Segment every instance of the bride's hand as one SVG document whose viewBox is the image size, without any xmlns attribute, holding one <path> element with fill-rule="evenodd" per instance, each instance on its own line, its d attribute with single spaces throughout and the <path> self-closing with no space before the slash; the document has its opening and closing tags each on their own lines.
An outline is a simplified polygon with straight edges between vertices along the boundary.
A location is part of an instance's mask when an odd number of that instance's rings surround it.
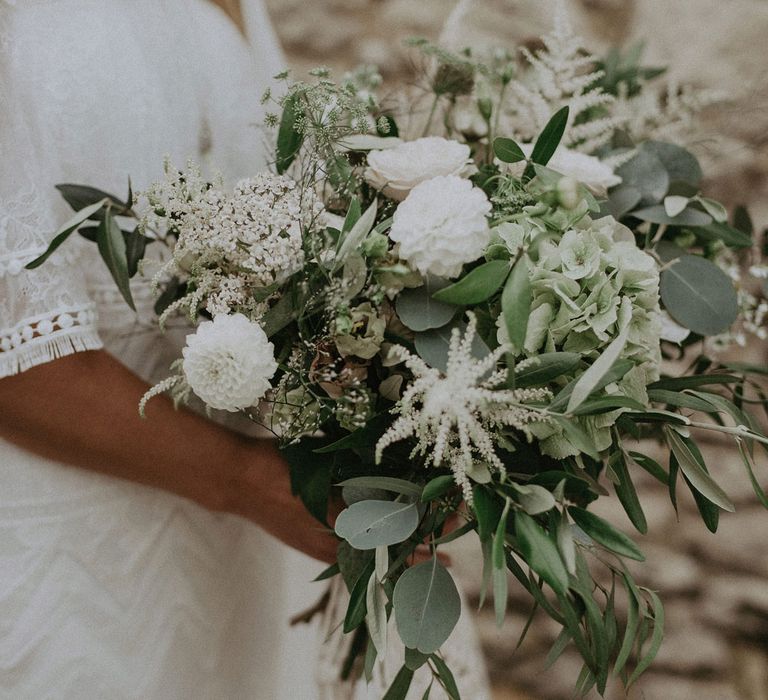
<svg viewBox="0 0 768 700">
<path fill-rule="evenodd" d="M 225 509 L 249 519 L 286 544 L 313 558 L 330 564 L 336 561 L 336 554 L 339 540 L 332 531 L 324 527 L 307 511 L 300 499 L 292 494 L 288 466 L 280 454 L 274 442 L 270 440 L 248 441 L 252 459 L 239 478 L 231 485 L 230 500 Z M 329 525 L 333 525 L 340 509 L 333 501 L 329 506 Z"/>
</svg>

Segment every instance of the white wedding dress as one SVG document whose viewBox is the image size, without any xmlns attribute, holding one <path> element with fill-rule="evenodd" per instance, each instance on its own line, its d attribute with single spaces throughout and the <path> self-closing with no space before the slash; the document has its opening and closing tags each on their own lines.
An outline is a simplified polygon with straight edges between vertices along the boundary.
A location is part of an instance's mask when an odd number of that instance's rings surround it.
<svg viewBox="0 0 768 700">
<path fill-rule="evenodd" d="M 48 461 L 0 439 L 0 700 L 121 700 L 304 700 L 376 697 L 398 669 L 391 662 L 371 689 L 338 685 L 334 666 L 345 642 L 336 626 L 338 610 L 331 607 L 318 639 L 315 625 L 289 629 L 288 619 L 322 593 L 322 587 L 308 583 L 323 567 L 291 551 L 241 519 L 214 514 L 170 494 Z M 189 157 L 236 179 L 264 166 L 264 138 L 258 128 L 260 91 L 283 64 L 261 0 L 243 3 L 252 50 L 222 12 L 204 0 L 0 0 L 0 379 L 70 353 L 103 347 L 149 382 L 162 378 L 178 352 L 177 340 L 151 330 L 152 300 L 147 282 L 133 280 L 138 315 L 129 312 L 90 244 L 76 236 L 41 268 L 26 272 L 22 266 L 45 250 L 52 233 L 71 213 L 53 187 L 62 181 L 90 184 L 124 196 L 129 174 L 136 190 L 161 176 L 163 155 L 182 166 Z M 467 626 L 454 640 L 450 657 L 464 667 L 458 679 L 470 700 L 488 697 L 474 632 Z M 321 647 L 319 681 L 315 679 L 314 654 Z"/>
</svg>

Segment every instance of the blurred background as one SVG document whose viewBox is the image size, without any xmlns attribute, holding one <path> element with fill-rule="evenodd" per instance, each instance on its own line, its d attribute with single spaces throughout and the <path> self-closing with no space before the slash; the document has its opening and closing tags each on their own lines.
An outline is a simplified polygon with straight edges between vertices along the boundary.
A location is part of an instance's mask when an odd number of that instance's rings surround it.
<svg viewBox="0 0 768 700">
<path fill-rule="evenodd" d="M 718 535 L 711 535 L 701 522 L 692 499 L 682 493 L 678 519 L 665 491 L 649 478 L 638 482 L 651 529 L 647 537 L 637 537 L 648 558 L 639 580 L 660 593 L 667 607 L 667 632 L 657 660 L 628 697 L 651 700 L 768 700 L 768 513 L 757 503 L 735 449 L 712 440 L 706 460 L 737 505 L 737 514 L 722 516 Z M 768 227 L 768 0 L 566 0 L 576 29 L 599 56 L 612 45 L 646 40 L 645 64 L 670 66 L 671 79 L 724 93 L 725 98 L 703 112 L 691 146 L 702 161 L 709 178 L 705 191 L 729 205 L 747 204 L 757 229 Z M 436 40 L 455 4 L 454 0 L 267 0 L 267 4 L 291 66 L 299 72 L 324 64 L 342 73 L 361 63 L 377 64 L 389 84 L 406 83 L 412 78 L 413 54 L 403 46 L 403 40 L 416 35 Z M 478 613 L 479 627 L 497 700 L 555 700 L 570 698 L 580 664 L 575 655 L 565 655 L 547 672 L 543 661 L 557 631 L 541 616 L 520 648 L 514 650 L 530 609 L 530 600 L 514 579 L 510 584 L 510 614 L 502 634 L 496 629 L 491 608 Z M 550 30 L 553 4 L 548 0 L 474 0 L 458 29 L 468 44 L 517 45 Z M 454 555 L 454 566 L 476 604 L 478 563 L 459 549 Z M 766 343 L 753 342 L 732 352 L 739 360 L 766 364 Z M 618 503 L 607 503 L 599 511 L 630 533 L 632 528 Z M 768 487 L 768 464 L 762 459 L 761 481 Z M 622 689 L 611 688 L 608 698 L 626 698 Z"/>
</svg>

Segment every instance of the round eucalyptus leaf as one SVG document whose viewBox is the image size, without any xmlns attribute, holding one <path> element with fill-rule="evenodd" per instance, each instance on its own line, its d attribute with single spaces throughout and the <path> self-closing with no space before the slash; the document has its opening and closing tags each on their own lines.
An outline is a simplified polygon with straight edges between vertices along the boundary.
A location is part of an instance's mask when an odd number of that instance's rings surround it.
<svg viewBox="0 0 768 700">
<path fill-rule="evenodd" d="M 633 186 L 627 185 L 621 185 L 611 191 L 607 200 L 606 213 L 611 215 L 618 220 L 628 213 L 639 204 L 642 198 L 642 192 Z"/>
<path fill-rule="evenodd" d="M 398 631 L 402 641 L 409 648 L 427 654 L 435 653 L 449 637 L 459 619 L 461 611 L 461 600 L 455 584 L 449 572 L 437 559 L 437 557 L 407 569 L 399 578 L 393 594 L 393 603 Z"/>
<path fill-rule="evenodd" d="M 395 304 L 398 316 L 402 323 L 410 329 L 418 332 L 441 327 L 448 323 L 456 313 L 457 306 L 434 299 L 433 294 L 449 285 L 449 280 L 429 276 L 423 286 L 404 290 L 398 295 Z"/>
<path fill-rule="evenodd" d="M 661 161 L 669 176 L 671 182 L 683 182 L 695 187 L 698 186 L 703 176 L 702 170 L 696 158 L 689 151 L 675 144 L 657 141 L 650 141 L 643 144 L 641 148 L 645 151 L 652 154 Z"/>
<path fill-rule="evenodd" d="M 616 174 L 622 178 L 621 189 L 627 189 L 628 196 L 632 193 L 632 189 L 640 193 L 639 204 L 648 205 L 660 202 L 667 193 L 670 183 L 670 177 L 662 161 L 651 151 L 641 147 L 633 158 L 617 169 Z"/>
<path fill-rule="evenodd" d="M 713 263 L 703 257 L 687 254 L 681 256 L 661 273 L 660 292 L 663 304 L 675 321 L 694 332 L 704 336 L 715 335 L 728 329 L 738 315 L 737 293 L 729 277 Z"/>
<path fill-rule="evenodd" d="M 712 224 L 712 218 L 706 213 L 702 211 L 688 207 L 671 217 L 663 205 L 655 205 L 631 212 L 632 216 L 646 222 L 676 226 L 687 226 L 700 227 Z"/>
<path fill-rule="evenodd" d="M 448 352 L 453 328 L 458 328 L 463 336 L 466 332 L 467 324 L 463 321 L 454 321 L 444 326 L 416 334 L 414 342 L 418 355 L 429 365 L 444 372 L 447 368 Z M 471 348 L 471 354 L 477 359 L 484 359 L 491 351 L 486 344 L 479 336 L 475 334 Z"/>
<path fill-rule="evenodd" d="M 416 504 L 377 500 L 357 501 L 341 512 L 336 521 L 335 528 L 336 534 L 349 542 L 353 548 L 363 550 L 374 549 L 379 546 L 388 546 L 403 542 L 416 530 L 419 520 L 419 513 Z"/>
<path fill-rule="evenodd" d="M 512 483 L 513 488 L 517 494 L 517 499 L 524 511 L 530 515 L 534 515 L 549 511 L 555 507 L 556 503 L 554 497 L 550 491 L 541 486 L 534 484 L 516 484 Z"/>
</svg>

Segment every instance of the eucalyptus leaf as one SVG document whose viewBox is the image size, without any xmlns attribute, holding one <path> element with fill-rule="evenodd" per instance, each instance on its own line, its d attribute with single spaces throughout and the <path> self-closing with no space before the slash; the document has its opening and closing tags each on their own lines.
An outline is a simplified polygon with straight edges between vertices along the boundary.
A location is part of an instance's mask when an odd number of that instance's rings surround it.
<svg viewBox="0 0 768 700">
<path fill-rule="evenodd" d="M 727 211 L 721 203 L 715 200 L 703 197 L 699 197 L 698 201 L 699 201 L 701 205 L 717 224 L 723 224 L 727 222 L 728 216 Z"/>
<path fill-rule="evenodd" d="M 660 160 L 668 174 L 670 182 L 681 182 L 697 188 L 703 177 L 702 169 L 695 156 L 684 148 L 675 144 L 658 141 L 648 141 L 642 144 L 641 149 L 646 152 L 651 153 Z"/>
<path fill-rule="evenodd" d="M 392 477 L 378 476 L 365 476 L 351 478 L 343 481 L 338 484 L 340 486 L 355 486 L 388 491 L 415 498 L 417 499 L 421 497 L 422 489 L 412 482 L 402 479 Z"/>
<path fill-rule="evenodd" d="M 477 304 L 490 298 L 501 286 L 509 273 L 509 263 L 504 260 L 492 260 L 475 268 L 458 281 L 434 293 L 432 298 L 438 301 L 450 304 L 467 306 Z"/>
<path fill-rule="evenodd" d="M 738 316 L 738 301 L 736 291 L 730 278 L 713 263 L 703 257 L 686 254 L 670 264 L 662 273 L 660 279 L 660 295 L 665 308 L 678 323 L 696 333 L 705 336 L 715 335 L 728 329 Z"/>
<path fill-rule="evenodd" d="M 598 386 L 600 382 L 619 358 L 627 342 L 629 331 L 629 325 L 606 347 L 603 352 L 581 376 L 574 386 L 566 408 L 566 413 L 573 413 L 592 393 Z"/>
<path fill-rule="evenodd" d="M 405 700 L 411 685 L 414 673 L 411 669 L 404 665 L 395 677 L 387 691 L 381 700 Z"/>
<path fill-rule="evenodd" d="M 432 654 L 430 658 L 436 669 L 439 678 L 450 700 L 461 700 L 459 689 L 452 673 L 443 659 L 436 654 Z"/>
<path fill-rule="evenodd" d="M 346 259 L 363 241 L 367 237 L 374 225 L 377 211 L 377 203 L 374 199 L 374 201 L 355 223 L 349 232 L 340 237 L 333 268 L 335 270 L 339 269 Z"/>
<path fill-rule="evenodd" d="M 632 398 L 619 394 L 585 400 L 574 412 L 574 416 L 589 415 L 596 415 L 622 408 L 626 408 L 635 411 L 644 411 L 647 407 Z"/>
<path fill-rule="evenodd" d="M 669 217 L 675 217 L 685 210 L 691 200 L 688 197 L 671 195 L 664 198 L 664 210 Z"/>
<path fill-rule="evenodd" d="M 631 522 L 640 533 L 646 534 L 648 529 L 647 520 L 629 472 L 624 450 L 619 450 L 611 456 L 610 465 L 618 481 L 614 485 L 618 498 Z"/>
<path fill-rule="evenodd" d="M 544 385 L 562 376 L 573 372 L 579 365 L 581 361 L 581 355 L 573 352 L 552 352 L 539 355 L 524 364 L 522 369 L 515 369 L 515 387 L 520 388 Z"/>
<path fill-rule="evenodd" d="M 447 640 L 459 619 L 461 608 L 461 599 L 450 572 L 434 557 L 430 560 L 409 568 L 400 576 L 394 589 L 393 602 L 396 622 L 401 639 L 406 646 L 425 653 L 434 653 Z"/>
<path fill-rule="evenodd" d="M 578 422 L 569 417 L 553 416 L 554 422 L 560 426 L 566 438 L 581 452 L 587 455 L 598 462 L 600 457 L 593 440 L 580 425 Z"/>
<path fill-rule="evenodd" d="M 107 214 L 100 223 L 97 234 L 97 244 L 100 255 L 106 264 L 122 296 L 130 308 L 135 311 L 135 305 L 131 294 L 127 258 L 126 242 L 122 232 L 114 218 L 111 214 Z"/>
<path fill-rule="evenodd" d="M 647 651 L 639 661 L 632 674 L 627 682 L 626 687 L 631 686 L 648 667 L 656 656 L 663 640 L 663 634 L 665 619 L 664 609 L 661 601 L 658 595 L 654 592 L 646 589 L 647 593 L 651 597 L 653 605 L 653 630 L 650 644 Z"/>
<path fill-rule="evenodd" d="M 104 191 L 90 186 L 71 183 L 60 183 L 55 186 L 70 207 L 77 212 L 98 202 L 109 203 L 113 213 L 122 215 L 129 214 L 132 203 L 132 193 L 129 181 L 129 195 L 124 203 L 116 196 Z M 104 217 L 98 216 L 99 220 Z"/>
<path fill-rule="evenodd" d="M 574 574 L 576 570 L 576 547 L 571 526 L 564 511 L 557 524 L 556 537 L 558 549 L 569 573 Z"/>
<path fill-rule="evenodd" d="M 654 205 L 642 209 L 633 211 L 632 216 L 646 222 L 674 226 L 683 226 L 700 227 L 712 224 L 712 218 L 708 214 L 697 209 L 689 208 L 685 209 L 675 216 L 670 216 L 663 205 Z"/>
<path fill-rule="evenodd" d="M 463 336 L 466 332 L 467 324 L 461 320 L 455 320 L 440 328 L 417 333 L 414 342 L 417 354 L 429 365 L 444 372 L 447 368 L 448 352 L 453 328 L 458 329 Z M 475 359 L 484 359 L 491 351 L 477 333 L 472 340 L 471 353 Z"/>
<path fill-rule="evenodd" d="M 524 345 L 532 301 L 532 295 L 529 269 L 525 257 L 521 257 L 514 265 L 504 286 L 501 299 L 501 305 L 503 317 L 509 340 L 515 348 L 522 349 Z"/>
<path fill-rule="evenodd" d="M 437 499 L 451 490 L 456 484 L 453 475 L 448 474 L 435 477 L 425 485 L 421 495 L 421 501 L 426 502 Z"/>
<path fill-rule="evenodd" d="M 554 591 L 564 597 L 568 589 L 568 574 L 556 545 L 545 532 L 529 515 L 518 511 L 515 515 L 515 530 L 521 553 L 529 566 L 551 586 Z"/>
<path fill-rule="evenodd" d="M 302 114 L 300 93 L 295 93 L 286 98 L 283 107 L 283 111 L 278 131 L 277 140 L 276 167 L 278 174 L 285 173 L 297 156 L 303 142 L 303 135 L 296 128 L 297 122 Z"/>
<path fill-rule="evenodd" d="M 385 657 L 387 648 L 387 614 L 386 609 L 387 599 L 384 588 L 376 576 L 371 575 L 368 580 L 366 595 L 366 622 L 371 639 L 380 657 Z"/>
<path fill-rule="evenodd" d="M 735 511 L 734 505 L 722 489 L 706 471 L 696 459 L 682 439 L 674 430 L 666 427 L 665 432 L 670 448 L 677 459 L 681 470 L 688 480 L 693 488 L 713 503 L 724 510 L 731 512 Z"/>
<path fill-rule="evenodd" d="M 332 578 L 340 573 L 340 566 L 338 562 L 336 562 L 325 569 L 316 577 L 311 582 L 318 582 Z"/>
<path fill-rule="evenodd" d="M 374 559 L 375 563 L 375 574 L 378 581 L 383 582 L 387 575 L 389 567 L 389 551 L 387 545 L 384 545 L 376 547 Z"/>
<path fill-rule="evenodd" d="M 107 200 L 100 200 L 80 210 L 59 229 L 54 235 L 53 239 L 44 253 L 26 265 L 25 269 L 35 269 L 44 263 L 61 244 L 65 242 L 72 233 L 87 220 L 107 204 Z"/>
<path fill-rule="evenodd" d="M 430 658 L 430 654 L 425 654 L 417 650 L 406 647 L 405 650 L 405 665 L 411 670 L 415 671 L 422 667 Z"/>
<path fill-rule="evenodd" d="M 347 234 L 361 217 L 362 212 L 359 199 L 357 197 L 353 197 L 348 208 L 340 234 Z"/>
<path fill-rule="evenodd" d="M 138 227 L 131 231 L 123 233 L 126 245 L 126 255 L 128 274 L 130 278 L 134 277 L 138 271 L 138 264 L 144 257 L 147 244 L 153 240 L 141 234 Z"/>
<path fill-rule="evenodd" d="M 517 500 L 524 511 L 530 515 L 536 515 L 550 510 L 555 507 L 556 502 L 552 493 L 543 487 L 535 484 L 517 484 L 511 481 L 510 485 L 517 495 Z"/>
<path fill-rule="evenodd" d="M 574 506 L 568 507 L 568 512 L 578 526 L 597 543 L 618 554 L 639 561 L 644 561 L 645 557 L 635 543 L 626 535 L 615 528 L 605 520 L 587 510 Z"/>
<path fill-rule="evenodd" d="M 603 205 L 605 208 L 605 214 L 609 214 L 618 220 L 627 214 L 639 204 L 643 197 L 642 192 L 634 186 L 622 184 L 614 189 L 609 193 L 608 200 Z"/>
<path fill-rule="evenodd" d="M 629 659 L 634 646 L 639 622 L 639 603 L 637 599 L 633 594 L 631 590 L 628 590 L 628 598 L 627 621 L 625 628 L 625 632 L 621 646 L 617 655 L 613 671 L 615 675 L 620 674 Z"/>
<path fill-rule="evenodd" d="M 374 564 L 372 560 L 360 574 L 351 591 L 348 606 L 343 625 L 343 632 L 348 633 L 354 630 L 362 624 L 365 619 L 367 611 L 367 599 L 368 581 L 373 575 Z"/>
<path fill-rule="evenodd" d="M 506 612 L 508 593 L 508 585 L 505 554 L 506 525 L 510 507 L 510 501 L 507 497 L 506 503 L 498 524 L 492 543 L 492 564 L 493 570 L 492 574 L 495 612 L 497 627 L 502 625 Z"/>
<path fill-rule="evenodd" d="M 660 202 L 669 189 L 670 179 L 668 172 L 660 158 L 643 144 L 633 157 L 617 169 L 616 174 L 622 178 L 621 190 L 627 194 L 622 196 L 628 201 L 635 197 L 634 192 L 640 193 L 640 197 L 635 203 L 646 205 L 654 204 Z"/>
<path fill-rule="evenodd" d="M 478 485 L 473 490 L 473 509 L 478 522 L 478 535 L 481 541 L 486 541 L 490 539 L 497 527 L 499 519 L 503 510 L 503 506 L 495 493 L 488 488 Z"/>
<path fill-rule="evenodd" d="M 354 548 L 363 550 L 374 549 L 379 546 L 397 544 L 403 542 L 416 530 L 419 520 L 418 508 L 415 504 L 389 501 L 368 500 L 354 503 L 339 514 L 335 524 L 335 531 L 338 536 L 348 541 Z"/>
<path fill-rule="evenodd" d="M 428 276 L 421 287 L 405 289 L 397 296 L 395 306 L 400 321 L 411 330 L 422 331 L 442 327 L 452 320 L 458 308 L 454 305 L 445 303 L 433 298 L 433 294 L 449 285 L 450 281 L 439 278 Z"/>
<path fill-rule="evenodd" d="M 295 312 L 293 300 L 291 294 L 285 294 L 280 296 L 275 304 L 269 308 L 262 318 L 261 323 L 263 329 L 268 338 L 269 338 L 290 324 L 294 318 Z"/>
<path fill-rule="evenodd" d="M 703 227 L 698 227 L 695 232 L 699 238 L 709 241 L 720 241 L 729 247 L 741 249 L 746 248 L 750 248 L 753 244 L 753 240 L 751 236 L 734 227 L 730 226 L 726 223 L 719 222 L 715 222 Z"/>
</svg>

